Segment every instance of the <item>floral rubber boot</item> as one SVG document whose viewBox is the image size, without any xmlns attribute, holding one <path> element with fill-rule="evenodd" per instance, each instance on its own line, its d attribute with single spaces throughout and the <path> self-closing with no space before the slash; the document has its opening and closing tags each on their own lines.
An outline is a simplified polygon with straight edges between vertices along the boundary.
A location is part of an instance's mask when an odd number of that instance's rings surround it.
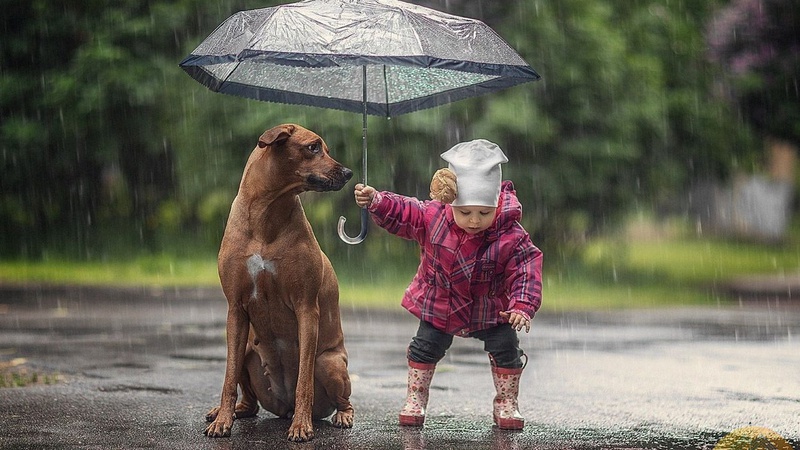
<svg viewBox="0 0 800 450">
<path fill-rule="evenodd" d="M 492 372 L 496 393 L 493 404 L 493 415 L 495 424 L 501 429 L 508 430 L 521 430 L 524 426 L 524 419 L 518 409 L 518 397 L 520 380 L 523 368 L 505 368 L 497 367 L 493 365 Z"/>
<path fill-rule="evenodd" d="M 425 418 L 425 409 L 427 405 L 429 397 L 429 389 L 435 370 L 436 364 L 430 364 L 420 363 L 408 360 L 408 379 L 407 398 L 399 416 L 399 422 L 401 426 L 422 426 Z"/>
</svg>

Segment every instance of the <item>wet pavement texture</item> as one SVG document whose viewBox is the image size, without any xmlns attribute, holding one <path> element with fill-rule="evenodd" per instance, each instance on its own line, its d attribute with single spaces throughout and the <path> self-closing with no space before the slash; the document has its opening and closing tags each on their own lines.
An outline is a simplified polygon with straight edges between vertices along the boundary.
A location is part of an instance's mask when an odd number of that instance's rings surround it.
<svg viewBox="0 0 800 450">
<path fill-rule="evenodd" d="M 406 347 L 417 326 L 416 320 L 398 306 L 395 311 L 355 310 L 342 301 L 343 325 L 349 355 L 356 420 L 353 429 L 336 429 L 326 421 L 315 422 L 315 440 L 305 444 L 285 441 L 289 422 L 262 411 L 254 418 L 237 420 L 230 438 L 209 439 L 203 435 L 205 411 L 218 404 L 225 363 L 224 325 L 227 305 L 218 289 L 162 290 L 0 286 L 0 362 L 25 357 L 25 368 L 41 374 L 59 374 L 59 383 L 0 389 L 0 449 L 82 448 L 87 449 L 284 449 L 555 449 L 712 448 L 732 430 L 750 426 L 766 427 L 782 435 L 796 450 L 800 447 L 800 305 L 795 301 L 764 300 L 717 307 L 539 314 L 530 334 L 519 334 L 530 361 L 522 377 L 520 404 L 527 423 L 523 432 L 501 431 L 492 425 L 491 408 L 494 393 L 488 359 L 479 341 L 457 338 L 434 376 L 425 428 L 399 428 L 396 418 L 406 390 Z"/>
</svg>

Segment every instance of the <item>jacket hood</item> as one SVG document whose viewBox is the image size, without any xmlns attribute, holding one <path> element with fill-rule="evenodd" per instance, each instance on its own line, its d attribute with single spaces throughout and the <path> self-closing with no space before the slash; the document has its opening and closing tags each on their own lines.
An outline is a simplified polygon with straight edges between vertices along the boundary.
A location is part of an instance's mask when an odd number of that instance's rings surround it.
<svg viewBox="0 0 800 450">
<path fill-rule="evenodd" d="M 494 224 L 490 228 L 486 230 L 487 238 L 491 240 L 497 239 L 503 233 L 505 228 L 509 227 L 521 220 L 522 214 L 522 206 L 518 199 L 512 181 L 504 181 L 501 186 L 501 191 L 499 199 L 499 212 Z"/>
</svg>

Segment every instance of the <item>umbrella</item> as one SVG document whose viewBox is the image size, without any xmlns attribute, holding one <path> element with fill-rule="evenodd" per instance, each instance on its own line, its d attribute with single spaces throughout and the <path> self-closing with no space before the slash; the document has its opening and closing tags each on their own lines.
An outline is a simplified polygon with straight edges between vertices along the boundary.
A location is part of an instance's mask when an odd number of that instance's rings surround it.
<svg viewBox="0 0 800 450">
<path fill-rule="evenodd" d="M 394 116 L 436 106 L 536 80 L 540 77 L 501 37 L 481 21 L 452 15 L 397 0 L 307 0 L 273 7 L 237 12 L 220 25 L 179 65 L 192 77 L 213 91 L 264 101 L 338 109 L 362 114 L 362 183 L 367 183 L 367 115 Z M 361 209 L 361 233 L 353 239 L 344 232 L 345 217 L 339 217 L 338 232 L 343 241 L 352 244 L 362 242 L 367 232 L 368 212 Z"/>
</svg>

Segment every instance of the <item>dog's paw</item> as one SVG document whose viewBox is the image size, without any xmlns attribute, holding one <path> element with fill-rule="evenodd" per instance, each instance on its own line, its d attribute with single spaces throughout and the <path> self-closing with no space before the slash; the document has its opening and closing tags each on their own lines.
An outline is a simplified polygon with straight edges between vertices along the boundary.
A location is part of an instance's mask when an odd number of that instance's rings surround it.
<svg viewBox="0 0 800 450">
<path fill-rule="evenodd" d="M 337 411 L 331 418 L 331 422 L 333 426 L 340 428 L 352 428 L 354 420 L 354 411 L 351 407 L 346 410 L 342 411 Z"/>
<path fill-rule="evenodd" d="M 209 437 L 225 437 L 230 436 L 233 422 L 233 417 L 229 420 L 224 420 L 218 416 L 215 420 L 206 427 L 204 434 Z"/>
<path fill-rule="evenodd" d="M 259 410 L 259 407 L 257 403 L 249 403 L 241 402 L 236 405 L 234 417 L 237 419 L 247 418 L 256 416 Z"/>
<path fill-rule="evenodd" d="M 292 424 L 289 429 L 288 436 L 288 441 L 299 442 L 304 442 L 309 441 L 313 439 L 314 435 L 313 427 L 310 421 L 306 423 L 299 421 L 295 420 Z"/>
<path fill-rule="evenodd" d="M 213 408 L 207 412 L 205 417 L 207 422 L 212 422 L 216 419 L 220 409 L 220 407 L 215 407 Z"/>
</svg>

